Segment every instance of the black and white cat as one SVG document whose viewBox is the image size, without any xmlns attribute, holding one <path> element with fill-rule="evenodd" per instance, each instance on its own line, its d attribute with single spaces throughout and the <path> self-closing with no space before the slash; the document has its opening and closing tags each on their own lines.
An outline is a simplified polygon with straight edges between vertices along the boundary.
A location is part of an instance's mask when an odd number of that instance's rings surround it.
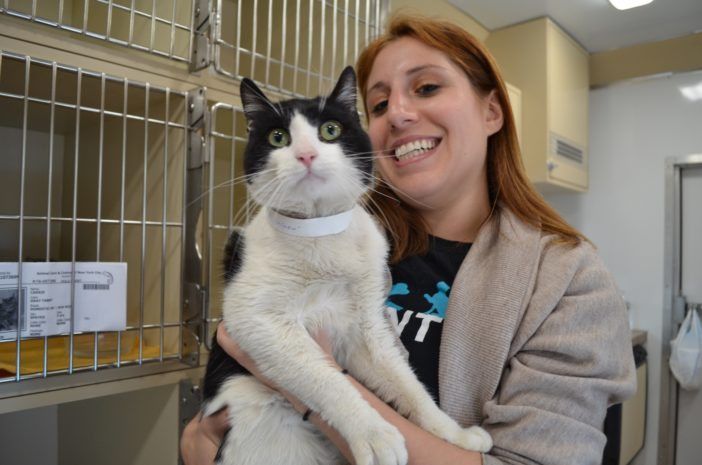
<svg viewBox="0 0 702 465">
<path fill-rule="evenodd" d="M 479 427 L 463 429 L 439 409 L 409 368 L 396 334 L 383 311 L 388 289 L 386 262 L 388 247 L 382 231 L 358 202 L 372 183 L 371 144 L 360 123 L 356 107 L 356 81 L 352 67 L 345 68 L 330 96 L 273 103 L 247 78 L 241 83 L 241 96 L 250 131 L 244 162 L 250 196 L 262 207 L 243 231 L 230 237 L 225 258 L 224 324 L 231 334 L 267 378 L 284 387 L 317 413 L 347 441 L 357 465 L 402 465 L 408 461 L 403 436 L 365 401 L 343 373 L 332 367 L 310 334 L 323 327 L 330 334 L 335 359 L 355 377 L 410 420 L 434 434 L 464 448 L 485 451 L 491 447 L 491 437 Z M 208 365 L 204 389 L 205 415 L 227 406 L 231 427 L 218 453 L 217 463 L 235 465 L 321 465 L 346 463 L 337 450 L 278 393 L 263 385 L 225 354 L 215 341 Z"/>
</svg>

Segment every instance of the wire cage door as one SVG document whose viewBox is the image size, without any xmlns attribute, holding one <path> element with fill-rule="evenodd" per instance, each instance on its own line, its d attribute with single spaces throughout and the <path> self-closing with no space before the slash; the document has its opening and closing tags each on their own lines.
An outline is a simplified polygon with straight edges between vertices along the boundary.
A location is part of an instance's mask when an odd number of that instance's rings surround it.
<svg viewBox="0 0 702 465">
<path fill-rule="evenodd" d="M 184 323 L 182 289 L 186 248 L 186 181 L 189 174 L 188 157 L 190 130 L 188 104 L 193 94 L 6 52 L 0 53 L 0 132 L 3 143 L 0 174 L 0 263 L 16 275 L 14 286 L 3 284 L 0 318 L 0 398 L 7 382 L 152 362 L 182 361 L 194 356 L 199 342 Z M 115 331 L 80 330 L 81 312 L 105 313 L 113 302 L 103 301 L 90 307 L 77 305 L 82 294 L 120 283 L 125 286 L 124 325 Z M 84 263 L 93 263 L 96 270 L 118 262 L 126 269 L 124 275 L 101 284 L 78 286 L 78 274 Z M 58 290 L 26 296 L 28 269 L 54 270 L 63 266 L 63 277 L 55 283 Z M 62 308 L 42 307 L 41 299 L 64 303 Z M 50 294 L 67 290 L 64 300 Z"/>
<path fill-rule="evenodd" d="M 209 27 L 212 36 L 214 69 L 219 73 L 237 79 L 249 77 L 266 89 L 287 96 L 312 96 L 321 93 L 335 82 L 342 69 L 349 64 L 353 64 L 360 51 L 371 40 L 380 33 L 389 5 L 389 0 L 215 0 L 209 21 L 201 22 L 195 30 L 196 36 Z"/>
<path fill-rule="evenodd" d="M 55 28 L 72 32 L 87 37 L 125 46 L 183 62 L 189 62 L 193 33 L 193 0 L 57 0 L 53 1 L 39 0 L 0 0 L 0 13 Z"/>
</svg>

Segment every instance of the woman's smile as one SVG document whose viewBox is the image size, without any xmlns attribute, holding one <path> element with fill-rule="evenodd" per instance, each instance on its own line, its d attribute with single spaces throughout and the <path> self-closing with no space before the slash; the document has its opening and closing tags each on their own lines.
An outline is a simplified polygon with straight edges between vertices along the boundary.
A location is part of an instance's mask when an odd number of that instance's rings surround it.
<svg viewBox="0 0 702 465">
<path fill-rule="evenodd" d="M 390 151 L 394 158 L 396 167 L 402 167 L 425 159 L 435 154 L 439 148 L 441 142 L 441 138 L 431 137 L 406 137 L 395 142 L 392 146 L 393 147 Z"/>
</svg>

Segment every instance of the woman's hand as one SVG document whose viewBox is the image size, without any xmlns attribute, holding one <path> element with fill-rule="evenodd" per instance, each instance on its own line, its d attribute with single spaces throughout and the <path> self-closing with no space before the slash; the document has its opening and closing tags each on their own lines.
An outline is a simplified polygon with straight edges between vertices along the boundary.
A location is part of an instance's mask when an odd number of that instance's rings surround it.
<svg viewBox="0 0 702 465">
<path fill-rule="evenodd" d="M 202 412 L 193 418 L 186 426 L 181 437 L 180 447 L 184 465 L 211 465 L 213 462 L 220 444 L 228 428 L 229 428 L 227 410 L 223 409 L 209 416 L 203 416 Z"/>
</svg>

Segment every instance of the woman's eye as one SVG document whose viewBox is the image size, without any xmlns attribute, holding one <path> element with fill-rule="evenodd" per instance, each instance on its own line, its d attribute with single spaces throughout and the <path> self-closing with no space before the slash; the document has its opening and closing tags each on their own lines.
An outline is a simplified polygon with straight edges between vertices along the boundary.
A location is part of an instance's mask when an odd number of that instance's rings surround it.
<svg viewBox="0 0 702 465">
<path fill-rule="evenodd" d="M 342 131 L 342 127 L 340 123 L 336 121 L 327 121 L 320 126 L 319 131 L 319 135 L 321 140 L 328 142 L 332 141 L 340 137 Z"/>
<path fill-rule="evenodd" d="M 387 100 L 384 100 L 374 105 L 371 109 L 371 113 L 376 114 L 382 113 L 387 107 Z"/>
<path fill-rule="evenodd" d="M 283 129 L 274 129 L 269 132 L 268 137 L 268 142 L 273 146 L 279 148 L 289 145 L 290 141 L 290 137 L 287 131 Z"/>
<path fill-rule="evenodd" d="M 421 85 L 417 90 L 417 93 L 421 95 L 428 95 L 433 93 L 437 90 L 439 89 L 439 85 L 433 84 L 423 84 L 425 85 Z"/>
</svg>

